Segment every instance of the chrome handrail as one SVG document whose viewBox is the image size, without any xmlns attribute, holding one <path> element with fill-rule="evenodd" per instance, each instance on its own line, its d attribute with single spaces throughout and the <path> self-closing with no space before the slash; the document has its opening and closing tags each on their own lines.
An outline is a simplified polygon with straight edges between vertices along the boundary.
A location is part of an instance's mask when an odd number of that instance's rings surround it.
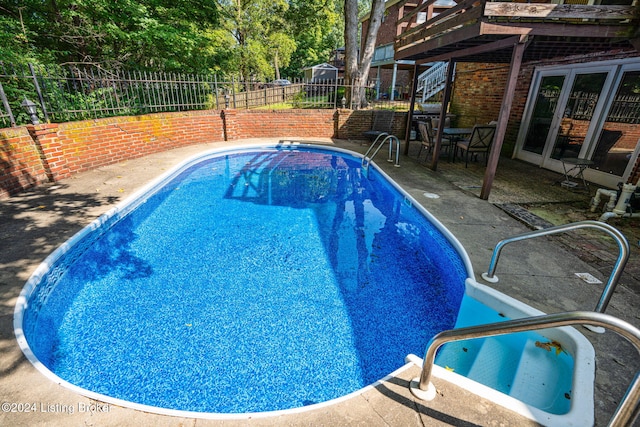
<svg viewBox="0 0 640 427">
<path fill-rule="evenodd" d="M 629 243 L 623 234 L 611 225 L 599 221 L 588 220 L 557 226 L 539 230 L 536 230 L 501 240 L 495 247 L 487 272 L 482 274 L 482 278 L 491 283 L 496 283 L 499 279 L 494 275 L 497 265 L 501 250 L 506 244 L 535 237 L 544 236 L 573 230 L 583 228 L 595 228 L 604 231 L 616 240 L 619 250 L 619 254 L 611 274 L 594 311 L 595 311 L 603 314 L 614 292 L 629 257 L 630 251 Z"/>
<path fill-rule="evenodd" d="M 393 148 L 392 141 L 395 141 L 396 149 L 395 163 L 394 166 L 399 167 L 399 162 L 400 144 L 399 140 L 396 136 L 386 133 L 382 133 L 377 137 L 373 143 L 366 152 L 362 160 L 362 168 L 367 171 L 370 163 L 388 139 L 389 141 L 389 153 L 388 162 L 393 162 L 393 157 L 392 152 Z M 374 148 L 376 148 L 371 157 L 368 157 L 370 153 Z M 383 138 L 381 142 L 376 146 L 376 145 L 381 138 Z"/>
<path fill-rule="evenodd" d="M 410 386 L 412 394 L 421 400 L 432 400 L 435 396 L 435 388 L 430 382 L 432 369 L 438 348 L 448 342 L 527 331 L 580 324 L 588 324 L 604 327 L 613 331 L 627 339 L 636 349 L 640 354 L 640 330 L 627 322 L 607 314 L 584 311 L 575 311 L 562 313 L 544 315 L 456 329 L 441 332 L 434 336 L 429 342 L 422 366 L 421 377 L 412 380 Z M 640 369 L 636 374 L 619 405 L 610 420 L 609 426 L 619 427 L 631 425 L 639 415 L 640 409 Z"/>
</svg>

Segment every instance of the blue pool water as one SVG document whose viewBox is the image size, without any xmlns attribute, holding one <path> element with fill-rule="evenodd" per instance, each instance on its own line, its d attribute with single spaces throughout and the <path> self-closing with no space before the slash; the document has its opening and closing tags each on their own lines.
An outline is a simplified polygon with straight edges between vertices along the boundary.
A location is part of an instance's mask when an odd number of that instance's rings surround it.
<svg viewBox="0 0 640 427">
<path fill-rule="evenodd" d="M 430 336 L 454 326 L 468 273 L 459 253 L 439 230 L 373 168 L 365 178 L 359 159 L 341 152 L 300 147 L 216 153 L 187 168 L 154 192 L 109 218 L 65 250 L 42 276 L 29 297 L 23 320 L 24 333 L 33 354 L 55 375 L 86 390 L 144 405 L 197 412 L 238 413 L 269 411 L 300 407 L 340 397 L 372 383 L 402 366 L 407 353 L 421 354 Z"/>
</svg>

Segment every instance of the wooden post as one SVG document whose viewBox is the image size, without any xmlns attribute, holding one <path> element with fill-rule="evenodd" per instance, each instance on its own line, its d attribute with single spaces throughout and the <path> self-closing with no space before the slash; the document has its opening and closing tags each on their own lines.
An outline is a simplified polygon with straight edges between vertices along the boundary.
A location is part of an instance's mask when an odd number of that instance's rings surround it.
<svg viewBox="0 0 640 427">
<path fill-rule="evenodd" d="M 444 93 L 442 99 L 441 109 L 439 119 L 438 128 L 435 139 L 435 145 L 432 157 L 432 160 L 430 168 L 435 171 L 436 170 L 439 157 L 443 132 L 445 125 L 447 112 L 451 94 L 451 86 L 455 64 L 455 60 L 451 57 L 448 64 Z M 454 147 L 449 148 L 454 150 Z"/>
<path fill-rule="evenodd" d="M 509 73 L 500 111 L 496 127 L 496 132 L 494 138 L 494 142 L 491 147 L 483 181 L 480 198 L 484 200 L 488 200 L 489 195 L 495 175 L 499 158 L 505 135 L 519 73 L 526 44 L 522 39 L 514 45 Z"/>
<path fill-rule="evenodd" d="M 408 155 L 409 151 L 409 146 L 411 129 L 413 117 L 413 112 L 415 105 L 416 92 L 419 66 L 415 63 L 413 70 L 412 87 L 410 92 L 411 96 L 409 110 L 407 116 L 407 120 L 405 134 L 405 138 L 404 155 Z"/>
</svg>

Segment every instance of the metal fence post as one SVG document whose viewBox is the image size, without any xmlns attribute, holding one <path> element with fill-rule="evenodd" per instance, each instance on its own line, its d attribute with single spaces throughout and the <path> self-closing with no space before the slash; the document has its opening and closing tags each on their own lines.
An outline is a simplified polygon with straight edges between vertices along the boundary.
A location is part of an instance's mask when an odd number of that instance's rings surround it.
<svg viewBox="0 0 640 427">
<path fill-rule="evenodd" d="M 42 110 L 43 110 L 44 118 L 46 122 L 49 122 L 49 118 L 45 103 L 35 72 L 33 65 L 30 63 L 28 64 L 33 80 L 34 86 L 36 90 Z"/>
<path fill-rule="evenodd" d="M 9 104 L 1 82 L 0 83 L 0 97 L 2 100 L 3 105 L 6 113 L 9 117 L 11 126 L 13 127 L 16 126 L 16 122 L 11 109 L 10 104 Z"/>
<path fill-rule="evenodd" d="M 214 93 L 216 110 L 220 110 L 219 105 L 218 96 L 219 92 L 218 91 L 217 74 L 214 74 Z"/>
<path fill-rule="evenodd" d="M 236 99 L 235 84 L 235 80 L 233 76 L 231 77 L 232 85 L 232 90 L 233 104 L 233 108 L 236 109 Z"/>
</svg>

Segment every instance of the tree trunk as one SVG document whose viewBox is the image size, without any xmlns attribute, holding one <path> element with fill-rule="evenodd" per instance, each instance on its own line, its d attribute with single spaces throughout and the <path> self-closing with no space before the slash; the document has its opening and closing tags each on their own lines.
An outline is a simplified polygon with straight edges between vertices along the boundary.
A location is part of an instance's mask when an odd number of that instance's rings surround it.
<svg viewBox="0 0 640 427">
<path fill-rule="evenodd" d="M 372 59 L 375 51 L 375 44 L 378 31 L 380 27 L 385 8 L 385 0 L 372 0 L 371 9 L 368 22 L 369 24 L 362 46 L 362 53 L 358 62 L 358 49 L 357 38 L 359 26 L 357 6 L 357 0 L 345 0 L 344 12 L 345 14 L 345 84 L 350 84 L 359 89 L 350 92 L 347 88 L 347 98 L 350 106 L 358 108 L 366 104 L 365 92 Z"/>
<path fill-rule="evenodd" d="M 276 80 L 279 80 L 280 78 L 279 64 L 278 57 L 278 51 L 276 48 L 274 56 L 274 60 L 275 76 Z"/>
</svg>

